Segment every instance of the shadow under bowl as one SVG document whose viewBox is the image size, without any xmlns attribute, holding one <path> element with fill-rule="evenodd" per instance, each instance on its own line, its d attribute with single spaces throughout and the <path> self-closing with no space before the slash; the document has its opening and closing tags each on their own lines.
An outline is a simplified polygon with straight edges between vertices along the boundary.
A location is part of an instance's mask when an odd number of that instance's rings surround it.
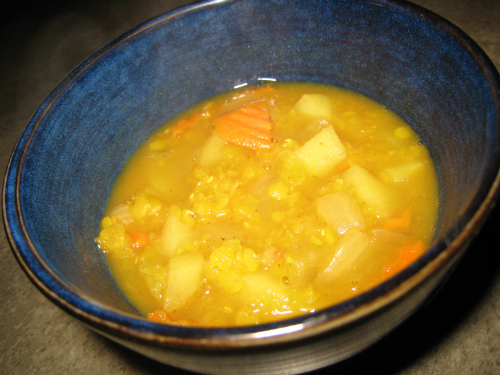
<svg viewBox="0 0 500 375">
<path fill-rule="evenodd" d="M 415 5 L 398 1 L 365 1 L 357 0 L 305 1 L 229 0 L 198 3 L 152 19 L 114 40 L 78 66 L 51 93 L 32 118 L 13 152 L 4 182 L 3 209 L 7 234 L 17 260 L 34 284 L 54 303 L 99 333 L 159 361 L 190 370 L 207 373 L 299 373 L 323 367 L 353 355 L 384 336 L 419 307 L 448 274 L 479 229 L 498 195 L 500 156 L 499 74 L 481 49 L 461 31 L 443 19 Z M 99 231 L 99 221 L 115 179 L 131 154 L 152 132 L 169 119 L 202 100 L 246 83 L 256 83 L 270 79 L 278 81 L 306 81 L 334 85 L 356 91 L 390 107 L 413 127 L 426 144 L 437 167 L 440 189 L 439 221 L 433 246 L 424 256 L 396 276 L 357 297 L 306 316 L 258 326 L 220 329 L 174 327 L 145 320 L 121 293 L 110 274 L 102 254 L 93 240 Z"/>
</svg>

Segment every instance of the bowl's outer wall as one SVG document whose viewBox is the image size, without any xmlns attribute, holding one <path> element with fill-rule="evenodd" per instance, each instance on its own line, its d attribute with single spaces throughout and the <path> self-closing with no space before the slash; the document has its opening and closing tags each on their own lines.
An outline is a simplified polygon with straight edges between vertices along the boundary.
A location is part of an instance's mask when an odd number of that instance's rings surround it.
<svg viewBox="0 0 500 375">
<path fill-rule="evenodd" d="M 473 43 L 454 29 L 429 13 L 424 17 L 414 16 L 422 9 L 405 3 L 382 1 L 274 1 L 257 0 L 215 2 L 183 8 L 176 13 L 154 19 L 122 36 L 83 63 L 63 81 L 42 105 L 29 124 L 12 158 L 5 186 L 5 204 L 11 239 L 22 261 L 34 276 L 61 298 L 85 312 L 149 329 L 152 323 L 132 321 L 86 301 L 87 296 L 108 307 L 137 314 L 116 286 L 93 239 L 99 233 L 99 221 L 115 179 L 130 155 L 158 126 L 199 101 L 244 83 L 258 83 L 260 78 L 272 78 L 278 81 L 307 81 L 331 84 L 357 91 L 387 105 L 411 124 L 427 144 L 436 163 L 441 189 L 441 214 L 437 234 L 458 233 L 485 197 L 498 171 L 499 158 L 498 113 L 498 75 Z M 458 216 L 462 221 L 449 231 Z M 345 304 L 331 308 L 338 313 Z M 440 247 L 428 256 L 436 256 Z M 57 278 L 68 285 L 61 287 Z"/>
</svg>

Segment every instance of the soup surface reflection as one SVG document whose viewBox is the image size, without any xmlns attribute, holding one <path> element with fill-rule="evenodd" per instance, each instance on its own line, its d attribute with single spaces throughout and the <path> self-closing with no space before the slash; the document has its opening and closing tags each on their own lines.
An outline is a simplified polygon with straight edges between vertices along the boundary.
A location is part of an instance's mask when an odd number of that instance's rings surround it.
<svg viewBox="0 0 500 375">
<path fill-rule="evenodd" d="M 427 150 L 413 130 L 400 118 L 382 105 L 358 94 L 338 88 L 314 84 L 284 83 L 240 89 L 205 101 L 167 123 L 138 149 L 119 177 L 111 194 L 97 241 L 120 288 L 137 309 L 152 320 L 171 324 L 197 326 L 231 326 L 261 324 L 313 312 L 352 297 L 374 286 L 403 269 L 424 252 L 432 239 L 438 211 L 438 186 L 434 166 Z"/>
</svg>

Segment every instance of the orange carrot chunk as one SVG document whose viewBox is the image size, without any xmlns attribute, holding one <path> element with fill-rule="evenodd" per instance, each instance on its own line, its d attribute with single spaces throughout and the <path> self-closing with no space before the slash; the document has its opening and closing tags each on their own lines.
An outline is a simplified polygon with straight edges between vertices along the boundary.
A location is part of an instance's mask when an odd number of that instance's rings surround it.
<svg viewBox="0 0 500 375">
<path fill-rule="evenodd" d="M 387 220 L 383 225 L 383 229 L 389 230 L 392 231 L 399 231 L 408 229 L 411 223 L 412 215 L 410 211 L 411 210 L 405 210 L 400 216 Z"/>
<path fill-rule="evenodd" d="M 177 124 L 172 130 L 173 134 L 177 136 L 179 136 L 186 132 L 188 130 L 193 127 L 196 121 L 202 114 L 203 113 L 195 113 L 194 115 L 187 120 L 180 120 Z"/>
<path fill-rule="evenodd" d="M 228 113 L 218 118 L 214 123 L 220 122 L 227 118 L 228 119 L 247 126 L 264 131 L 270 131 L 272 127 L 271 121 L 266 120 L 256 117 L 254 117 L 250 114 L 245 113 L 241 111 L 236 110 Z"/>
<path fill-rule="evenodd" d="M 261 105 L 242 106 L 241 107 L 226 113 L 220 116 L 213 121 L 214 127 L 214 132 L 220 136 L 228 142 L 247 148 L 255 150 L 260 149 L 267 149 L 272 145 L 273 139 L 271 132 L 272 128 L 272 123 L 266 108 Z"/>
<path fill-rule="evenodd" d="M 140 248 L 145 246 L 147 245 L 149 241 L 149 237 L 147 234 L 143 233 L 131 233 L 130 235 L 132 242 L 132 247 L 136 248 Z"/>
<path fill-rule="evenodd" d="M 253 117 L 256 118 L 268 121 L 270 120 L 270 116 L 267 110 L 261 106 L 257 105 L 259 104 L 258 102 L 256 105 L 240 107 L 240 111 L 243 113 Z"/>
<path fill-rule="evenodd" d="M 392 275 L 400 271 L 405 268 L 418 258 L 419 256 L 423 254 L 426 248 L 424 243 L 420 239 L 416 243 L 403 247 L 399 260 L 395 264 L 384 269 L 385 272 Z"/>
<path fill-rule="evenodd" d="M 149 313 L 148 314 L 148 319 L 152 321 L 164 323 L 172 323 L 173 319 L 171 315 L 167 312 L 161 309 L 158 309 L 154 311 Z"/>
<path fill-rule="evenodd" d="M 264 132 L 233 122 L 229 122 L 216 126 L 214 132 L 230 143 L 254 150 L 270 148 L 273 141 L 271 133 Z"/>
</svg>

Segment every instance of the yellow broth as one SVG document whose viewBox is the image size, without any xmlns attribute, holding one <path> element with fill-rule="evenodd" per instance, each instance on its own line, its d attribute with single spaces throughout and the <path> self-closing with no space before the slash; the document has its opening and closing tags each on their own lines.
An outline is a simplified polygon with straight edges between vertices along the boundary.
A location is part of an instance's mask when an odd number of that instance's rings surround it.
<svg viewBox="0 0 500 375">
<path fill-rule="evenodd" d="M 120 288 L 139 311 L 151 319 L 171 324 L 199 326 L 233 326 L 265 323 L 313 312 L 352 297 L 376 285 L 401 270 L 423 253 L 432 239 L 438 208 L 438 186 L 434 166 L 427 150 L 417 135 L 403 120 L 382 105 L 356 93 L 333 87 L 307 83 L 283 83 L 236 90 L 203 102 L 167 123 L 140 147 L 121 173 L 110 196 L 97 241 Z"/>
</svg>

